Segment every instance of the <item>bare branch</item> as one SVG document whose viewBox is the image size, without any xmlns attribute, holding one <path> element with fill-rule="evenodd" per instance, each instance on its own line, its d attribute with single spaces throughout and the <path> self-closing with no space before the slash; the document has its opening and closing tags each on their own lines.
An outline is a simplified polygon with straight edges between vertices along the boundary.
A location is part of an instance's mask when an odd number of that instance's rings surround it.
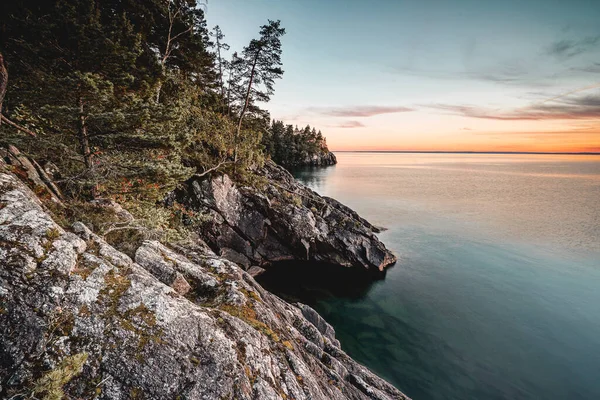
<svg viewBox="0 0 600 400">
<path fill-rule="evenodd" d="M 190 32 L 193 30 L 193 26 L 190 26 L 189 28 L 172 37 L 171 39 L 172 43 L 174 41 L 181 36 Z"/>
<path fill-rule="evenodd" d="M 36 133 L 28 129 L 21 126 L 10 120 L 6 117 L 4 115 L 0 115 L 0 120 L 17 129 L 18 130 L 28 134 L 34 137 L 37 137 Z"/>
<path fill-rule="evenodd" d="M 203 177 L 212 172 L 216 170 L 225 165 L 229 164 L 233 164 L 233 162 L 231 161 L 222 161 L 215 166 L 206 170 L 201 173 L 197 173 L 193 175 L 194 177 L 199 178 Z"/>
</svg>

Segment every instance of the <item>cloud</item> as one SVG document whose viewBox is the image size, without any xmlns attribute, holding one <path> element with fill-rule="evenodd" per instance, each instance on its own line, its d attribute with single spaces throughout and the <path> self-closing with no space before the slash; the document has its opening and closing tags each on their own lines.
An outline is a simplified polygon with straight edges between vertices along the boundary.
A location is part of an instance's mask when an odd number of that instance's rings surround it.
<svg viewBox="0 0 600 400">
<path fill-rule="evenodd" d="M 588 51 L 596 46 L 600 44 L 600 35 L 598 36 L 591 36 L 576 40 L 562 40 L 552 43 L 547 49 L 546 53 L 561 59 L 567 59 Z"/>
<path fill-rule="evenodd" d="M 302 120 L 303 118 L 301 115 L 297 114 L 293 114 L 289 115 L 286 115 L 276 118 L 285 122 L 289 122 L 298 121 Z"/>
<path fill-rule="evenodd" d="M 476 135 L 489 136 L 506 137 L 507 135 L 514 136 L 527 136 L 531 137 L 542 136 L 565 136 L 565 137 L 570 135 L 587 136 L 591 135 L 595 136 L 600 133 L 600 125 L 594 128 L 590 128 L 582 129 L 575 127 L 571 129 L 565 128 L 553 131 L 549 130 L 539 131 L 522 131 L 518 130 L 512 131 L 509 130 L 501 132 L 486 132 L 484 131 L 475 133 Z"/>
<path fill-rule="evenodd" d="M 518 83 L 532 80 L 530 73 L 530 69 L 524 66 L 522 61 L 512 60 L 501 65 L 497 65 L 476 71 L 467 72 L 466 74 L 467 78 L 498 83 Z"/>
<path fill-rule="evenodd" d="M 572 70 L 590 73 L 600 73 L 600 63 L 595 63 L 582 67 L 576 68 L 572 68 Z"/>
<path fill-rule="evenodd" d="M 359 121 L 347 121 L 337 125 L 333 125 L 332 127 L 339 128 L 358 128 L 365 127 L 365 125 Z"/>
<path fill-rule="evenodd" d="M 600 119 L 600 95 L 590 95 L 567 99 L 563 99 L 558 103 L 553 104 L 543 103 L 534 104 L 528 107 L 512 110 L 503 110 L 491 109 L 483 107 L 463 105 L 437 104 L 424 105 L 425 107 L 442 111 L 452 114 L 475 118 L 510 121 L 513 120 L 535 120 L 592 119 Z"/>
<path fill-rule="evenodd" d="M 392 68 L 395 73 L 433 79 L 458 81 L 456 80 L 477 81 L 490 82 L 499 84 L 524 86 L 533 87 L 546 87 L 551 86 L 554 82 L 554 78 L 542 75 L 536 76 L 532 71 L 536 69 L 532 67 L 526 68 L 523 63 L 513 60 L 502 65 L 500 64 L 488 67 L 480 67 L 476 69 L 459 71 L 448 71 L 432 69 L 420 69 L 400 67 Z"/>
<path fill-rule="evenodd" d="M 578 66 L 573 64 L 566 66 L 565 61 L 583 53 L 594 52 L 600 48 L 600 35 L 593 34 L 583 37 L 559 40 L 541 47 L 540 52 L 533 52 L 528 55 L 517 55 L 510 57 L 499 58 L 489 54 L 485 61 L 481 56 L 472 61 L 471 48 L 467 45 L 464 57 L 464 68 L 443 69 L 444 63 L 430 63 L 423 67 L 410 64 L 402 66 L 391 66 L 390 72 L 432 79 L 456 81 L 462 80 L 488 82 L 507 86 L 530 87 L 550 87 L 555 85 L 558 78 L 569 78 L 589 73 L 600 73 L 600 63 L 594 62 Z"/>
<path fill-rule="evenodd" d="M 372 106 L 366 105 L 364 106 L 332 107 L 315 107 L 307 109 L 311 112 L 325 116 L 340 117 L 370 117 L 378 115 L 414 111 L 413 109 L 401 106 Z"/>
</svg>

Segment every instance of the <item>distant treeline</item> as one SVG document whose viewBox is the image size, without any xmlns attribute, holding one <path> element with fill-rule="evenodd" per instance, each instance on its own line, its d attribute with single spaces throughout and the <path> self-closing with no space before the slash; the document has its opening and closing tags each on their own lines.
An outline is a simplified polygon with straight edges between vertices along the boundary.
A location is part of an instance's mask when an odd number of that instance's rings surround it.
<svg viewBox="0 0 600 400">
<path fill-rule="evenodd" d="M 321 158 L 329 153 L 326 141 L 320 130 L 318 131 L 308 125 L 304 128 L 300 129 L 291 125 L 285 125 L 283 121 L 273 121 L 271 127 L 263 137 L 262 142 L 266 151 L 276 163 L 289 167 L 308 164 L 316 158 Z"/>
</svg>

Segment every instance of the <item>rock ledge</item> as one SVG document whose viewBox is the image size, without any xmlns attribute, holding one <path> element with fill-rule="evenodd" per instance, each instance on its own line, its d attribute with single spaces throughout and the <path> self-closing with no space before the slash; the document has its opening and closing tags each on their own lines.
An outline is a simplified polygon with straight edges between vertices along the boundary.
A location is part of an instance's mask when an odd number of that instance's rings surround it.
<svg viewBox="0 0 600 400">
<path fill-rule="evenodd" d="M 379 272 L 396 261 L 396 257 L 378 240 L 376 233 L 380 231 L 352 210 L 334 199 L 321 196 L 295 180 L 291 174 L 283 168 L 269 161 L 258 173 L 266 181 L 253 186 L 239 186 L 226 175 L 208 178 L 203 180 L 193 179 L 183 188 L 171 194 L 168 201 L 177 202 L 204 215 L 208 221 L 202 227 L 200 234 L 214 250 L 224 257 L 248 268 L 252 265 L 267 265 L 274 262 L 292 260 L 301 260 L 321 262 Z"/>
</svg>

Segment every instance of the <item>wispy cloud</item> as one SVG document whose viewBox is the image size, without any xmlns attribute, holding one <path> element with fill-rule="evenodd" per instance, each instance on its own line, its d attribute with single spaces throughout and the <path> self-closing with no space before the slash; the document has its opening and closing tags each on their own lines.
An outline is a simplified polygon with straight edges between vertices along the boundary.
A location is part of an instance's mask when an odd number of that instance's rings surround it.
<svg viewBox="0 0 600 400">
<path fill-rule="evenodd" d="M 580 72 L 595 73 L 600 73 L 600 63 L 596 62 L 588 65 L 576 68 L 575 68 L 570 69 L 576 71 Z"/>
<path fill-rule="evenodd" d="M 335 117 L 370 117 L 378 115 L 387 114 L 406 112 L 414 111 L 413 109 L 401 106 L 377 106 L 363 105 L 361 106 L 335 107 L 313 107 L 308 109 L 310 112 L 321 115 Z"/>
<path fill-rule="evenodd" d="M 448 80 L 455 81 L 459 80 L 488 82 L 506 85 L 512 85 L 534 87 L 547 87 L 552 85 L 552 81 L 546 76 L 534 74 L 531 68 L 527 68 L 522 64 L 516 61 L 504 63 L 504 66 L 500 63 L 491 67 L 479 67 L 475 69 L 459 71 L 455 70 L 418 69 L 414 68 L 398 67 L 393 68 L 393 71 L 400 74 L 440 80 Z"/>
<path fill-rule="evenodd" d="M 520 136 L 536 138 L 542 137 L 546 137 L 559 136 L 566 137 L 575 135 L 579 136 L 589 134 L 595 135 L 600 133 L 600 126 L 595 131 L 591 132 L 587 131 L 571 130 L 545 131 L 507 131 L 499 133 L 497 132 L 489 133 L 491 132 L 476 132 L 475 134 L 483 136 L 494 136 L 498 137 L 515 136 Z"/>
<path fill-rule="evenodd" d="M 467 117 L 497 120 L 550 120 L 573 119 L 600 119 L 600 95 L 593 95 L 589 96 L 584 96 L 568 99 L 562 99 L 560 103 L 556 104 L 542 103 L 535 104 L 528 107 L 512 110 L 503 110 L 491 109 L 483 107 L 465 105 L 435 104 L 425 105 L 425 107 L 438 110 L 447 113 L 466 116 Z"/>
<path fill-rule="evenodd" d="M 488 52 L 475 59 L 472 55 L 472 50 L 467 46 L 466 54 L 463 58 L 464 69 L 456 68 L 446 68 L 443 62 L 432 62 L 418 66 L 412 63 L 402 66 L 393 66 L 389 68 L 395 73 L 431 79 L 455 81 L 475 81 L 486 82 L 515 87 L 553 87 L 559 78 L 567 79 L 579 76 L 583 73 L 600 73 L 600 63 L 594 62 L 586 64 L 582 62 L 579 66 L 574 64 L 577 55 L 595 52 L 600 49 L 600 34 L 589 34 L 585 36 L 568 38 L 545 44 L 540 44 L 539 51 L 533 51 L 528 54 L 517 54 L 510 57 L 502 56 L 500 51 L 497 55 Z M 564 65 L 567 59 L 570 65 Z"/>
<path fill-rule="evenodd" d="M 355 120 L 351 121 L 347 121 L 337 125 L 333 125 L 330 127 L 343 128 L 358 128 L 365 127 L 365 125 L 359 121 L 353 121 Z"/>
<path fill-rule="evenodd" d="M 591 36 L 575 40 L 562 40 L 552 43 L 547 50 L 547 54 L 554 56 L 561 59 L 567 59 L 588 51 L 600 44 L 600 35 L 596 36 Z"/>
</svg>

